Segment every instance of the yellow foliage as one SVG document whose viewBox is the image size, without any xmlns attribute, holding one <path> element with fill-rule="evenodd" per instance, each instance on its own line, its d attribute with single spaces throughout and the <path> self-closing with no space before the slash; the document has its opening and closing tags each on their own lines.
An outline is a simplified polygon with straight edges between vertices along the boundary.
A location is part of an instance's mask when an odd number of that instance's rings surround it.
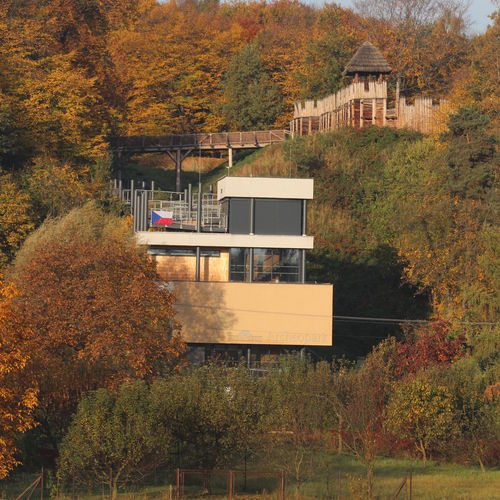
<svg viewBox="0 0 500 500">
<path fill-rule="evenodd" d="M 30 199 L 27 193 L 20 191 L 9 175 L 2 176 L 0 172 L 0 269 L 11 260 L 23 241 L 32 230 L 34 226 L 29 214 L 30 206 Z"/>
</svg>

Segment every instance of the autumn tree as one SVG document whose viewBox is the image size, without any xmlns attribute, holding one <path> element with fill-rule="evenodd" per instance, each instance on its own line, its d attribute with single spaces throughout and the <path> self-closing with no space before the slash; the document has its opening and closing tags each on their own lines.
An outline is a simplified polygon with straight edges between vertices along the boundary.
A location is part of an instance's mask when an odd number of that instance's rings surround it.
<svg viewBox="0 0 500 500">
<path fill-rule="evenodd" d="M 231 127 L 244 130 L 255 130 L 271 128 L 280 110 L 281 102 L 277 86 L 271 82 L 262 64 L 260 52 L 257 44 L 252 43 L 247 45 L 232 59 L 224 84 L 224 92 L 226 100 L 224 107 L 224 116 Z"/>
<path fill-rule="evenodd" d="M 0 269 L 14 258 L 16 252 L 19 248 L 24 240 L 33 229 L 34 225 L 30 215 L 31 205 L 31 201 L 28 193 L 22 191 L 10 175 L 4 174 L 0 171 Z"/>
<path fill-rule="evenodd" d="M 22 375 L 28 361 L 28 354 L 23 352 L 7 333 L 13 305 L 17 292 L 12 284 L 6 284 L 0 279 L 0 480 L 5 478 L 8 474 L 20 462 L 16 459 L 17 447 L 17 435 L 35 426 L 33 413 L 37 403 L 37 391 L 34 385 L 25 385 L 22 381 Z"/>
<path fill-rule="evenodd" d="M 424 25 L 429 24 L 438 19 L 448 11 L 452 11 L 464 13 L 468 9 L 468 4 L 463 0 L 448 0 L 444 1 L 436 0 L 354 0 L 354 5 L 357 11 L 364 16 L 377 18 L 388 22 L 394 25 Z"/>
<path fill-rule="evenodd" d="M 332 401 L 336 412 L 342 421 L 343 443 L 344 447 L 362 463 L 366 470 L 366 485 L 365 492 L 366 498 L 373 498 L 373 479 L 375 458 L 380 446 L 384 433 L 384 425 L 385 411 L 389 389 L 389 381 L 385 367 L 374 363 L 369 363 L 359 370 L 342 367 L 335 372 L 333 382 Z"/>
<path fill-rule="evenodd" d="M 492 294 L 484 293 L 485 277 L 478 264 L 485 250 L 488 235 L 498 224 L 498 163 L 495 139 L 488 131 L 488 118 L 476 108 L 465 108 L 451 115 L 448 132 L 442 136 L 442 143 L 438 144 L 429 139 L 409 145 L 400 145 L 385 166 L 378 187 L 379 195 L 371 210 L 372 223 L 382 241 L 386 241 L 398 248 L 405 265 L 405 278 L 423 291 L 431 291 L 436 312 L 445 317 L 458 319 L 493 318 L 490 305 L 482 300 Z"/>
<path fill-rule="evenodd" d="M 37 417 L 52 445 L 56 446 L 58 436 L 68 423 L 68 418 L 84 392 L 101 387 L 113 387 L 132 377 L 149 379 L 172 369 L 183 350 L 183 345 L 176 334 L 177 327 L 173 310 L 173 297 L 170 291 L 159 285 L 154 263 L 142 252 L 137 249 L 127 222 L 103 212 L 92 204 L 75 210 L 60 220 L 48 221 L 25 242 L 11 271 L 11 277 L 19 291 L 11 311 L 6 333 L 24 355 L 30 355 L 24 371 L 25 380 L 38 384 L 40 404 Z"/>
<path fill-rule="evenodd" d="M 408 334 L 405 339 L 397 343 L 395 351 L 395 360 L 394 375 L 398 378 L 409 374 L 413 374 L 430 367 L 438 365 L 450 365 L 456 361 L 465 354 L 465 344 L 466 340 L 463 333 L 457 334 L 452 332 L 450 323 L 441 319 L 436 319 L 428 324 L 426 324 L 416 327 L 414 332 Z"/>
</svg>

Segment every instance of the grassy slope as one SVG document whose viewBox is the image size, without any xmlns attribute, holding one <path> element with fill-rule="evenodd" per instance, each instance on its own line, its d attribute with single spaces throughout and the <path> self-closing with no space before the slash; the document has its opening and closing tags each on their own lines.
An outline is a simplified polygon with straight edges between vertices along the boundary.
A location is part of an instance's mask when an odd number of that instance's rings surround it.
<svg viewBox="0 0 500 500">
<path fill-rule="evenodd" d="M 334 310 L 337 315 L 356 316 L 423 318 L 429 313 L 427 297 L 415 297 L 413 289 L 401 284 L 402 267 L 395 249 L 377 243 L 367 221 L 369 202 L 376 194 L 372 192 L 378 175 L 395 147 L 405 141 L 418 140 L 418 134 L 388 129 L 371 128 L 361 132 L 346 128 L 333 133 L 299 138 L 255 151 L 241 152 L 235 155 L 235 162 L 229 176 L 315 177 L 315 199 L 308 207 L 308 232 L 315 236 L 315 250 L 308 255 L 308 276 L 311 281 L 335 283 Z M 390 334 L 398 334 L 399 327 L 342 322 L 334 325 L 334 350 L 338 356 L 346 355 L 351 358 L 366 354 L 374 343 Z M 172 161 L 153 155 L 143 158 L 135 158 L 122 170 L 123 178 L 141 175 L 146 179 L 154 178 L 156 185 L 170 191 L 175 183 L 175 174 Z M 227 162 L 220 159 L 187 158 L 183 176 L 183 188 L 191 181 L 196 188 L 200 171 L 204 190 L 228 173 Z"/>
</svg>

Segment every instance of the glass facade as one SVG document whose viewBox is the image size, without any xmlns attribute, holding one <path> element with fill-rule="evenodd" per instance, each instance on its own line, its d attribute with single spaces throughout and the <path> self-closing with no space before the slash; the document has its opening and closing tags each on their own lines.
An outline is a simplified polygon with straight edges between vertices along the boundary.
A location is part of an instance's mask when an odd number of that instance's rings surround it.
<svg viewBox="0 0 500 500">
<path fill-rule="evenodd" d="M 259 249 L 253 249 L 253 264 L 252 281 L 257 282 L 275 282 L 296 283 L 300 281 L 300 250 L 296 249 Z M 250 249 L 246 248 L 232 248 L 230 251 L 230 262 L 229 281 L 249 281 L 250 273 Z"/>
<path fill-rule="evenodd" d="M 248 248 L 231 248 L 229 254 L 229 281 L 243 282 L 248 281 L 249 273 L 249 253 L 250 253 Z"/>
</svg>

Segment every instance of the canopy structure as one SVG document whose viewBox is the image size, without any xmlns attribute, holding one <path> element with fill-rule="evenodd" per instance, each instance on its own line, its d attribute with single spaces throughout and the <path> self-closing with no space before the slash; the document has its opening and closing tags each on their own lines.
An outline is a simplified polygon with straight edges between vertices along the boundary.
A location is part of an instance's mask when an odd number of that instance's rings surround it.
<svg viewBox="0 0 500 500">
<path fill-rule="evenodd" d="M 367 40 L 356 52 L 347 65 L 344 72 L 347 75 L 377 75 L 386 74 L 391 72 L 391 68 L 378 49 Z"/>
</svg>

